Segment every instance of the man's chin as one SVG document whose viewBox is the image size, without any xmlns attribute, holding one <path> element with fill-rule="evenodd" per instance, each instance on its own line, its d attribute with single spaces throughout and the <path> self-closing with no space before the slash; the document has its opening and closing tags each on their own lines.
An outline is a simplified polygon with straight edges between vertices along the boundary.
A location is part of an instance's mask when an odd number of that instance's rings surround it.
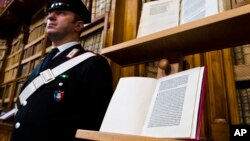
<svg viewBox="0 0 250 141">
<path fill-rule="evenodd" d="M 57 35 L 57 33 L 53 31 L 49 30 L 47 30 L 46 33 L 49 37 L 52 37 Z"/>
</svg>

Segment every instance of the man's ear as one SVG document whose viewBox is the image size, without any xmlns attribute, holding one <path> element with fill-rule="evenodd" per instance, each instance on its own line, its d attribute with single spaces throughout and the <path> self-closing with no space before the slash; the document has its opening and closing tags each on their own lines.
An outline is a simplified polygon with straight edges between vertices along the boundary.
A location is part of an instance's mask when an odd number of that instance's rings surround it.
<svg viewBox="0 0 250 141">
<path fill-rule="evenodd" d="M 75 29 L 74 27 L 75 31 L 79 32 L 83 29 L 84 25 L 84 22 L 80 20 L 78 21 L 76 21 L 75 24 Z"/>
</svg>

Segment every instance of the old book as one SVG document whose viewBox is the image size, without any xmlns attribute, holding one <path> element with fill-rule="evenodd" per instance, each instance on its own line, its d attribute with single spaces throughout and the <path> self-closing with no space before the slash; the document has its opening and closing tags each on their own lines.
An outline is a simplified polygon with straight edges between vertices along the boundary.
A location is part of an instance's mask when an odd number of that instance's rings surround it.
<svg viewBox="0 0 250 141">
<path fill-rule="evenodd" d="M 100 129 L 100 131 L 124 134 L 146 136 L 162 138 L 194 139 L 198 139 L 199 137 L 203 102 L 205 81 L 205 67 L 194 68 L 157 79 L 145 77 L 129 77 L 121 78 L 119 82 L 109 105 Z"/>
<path fill-rule="evenodd" d="M 244 58 L 244 62 L 245 64 L 250 65 L 250 44 L 247 44 L 242 46 L 242 50 Z"/>
<path fill-rule="evenodd" d="M 237 89 L 237 97 L 238 107 L 240 120 L 240 124 L 243 124 L 244 122 L 243 118 L 243 114 L 242 111 L 243 113 L 242 109 L 241 96 L 240 97 L 241 93 L 241 89 Z"/>
<path fill-rule="evenodd" d="M 218 0 L 161 0 L 157 1 L 153 1 L 145 3 L 143 5 L 141 17 L 139 25 L 137 37 L 140 37 L 166 29 L 173 27 L 175 27 L 179 25 L 209 16 L 215 14 L 217 14 L 219 10 L 219 4 Z"/>
<path fill-rule="evenodd" d="M 240 92 L 240 98 L 242 107 L 242 111 L 244 124 L 250 124 L 250 102 L 249 102 L 247 89 L 241 89 Z"/>
<path fill-rule="evenodd" d="M 237 46 L 233 48 L 233 57 L 234 65 L 236 65 L 245 64 L 244 60 L 243 49 L 242 51 L 242 46 Z"/>
<path fill-rule="evenodd" d="M 232 2 L 232 6 L 233 8 L 237 8 L 248 4 L 250 3 L 250 0 L 233 0 Z"/>
</svg>

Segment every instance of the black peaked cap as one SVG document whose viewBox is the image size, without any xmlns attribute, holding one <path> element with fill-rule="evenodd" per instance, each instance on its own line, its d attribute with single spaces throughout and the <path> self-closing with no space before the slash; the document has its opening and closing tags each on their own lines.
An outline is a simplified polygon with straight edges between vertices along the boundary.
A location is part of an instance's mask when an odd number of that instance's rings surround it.
<svg viewBox="0 0 250 141">
<path fill-rule="evenodd" d="M 68 10 L 73 12 L 79 15 L 84 22 L 86 25 L 86 23 L 90 23 L 91 21 L 91 14 L 88 10 L 84 4 L 81 0 L 53 0 L 55 1 L 50 1 L 48 4 L 48 12 L 50 12 L 54 10 Z"/>
</svg>

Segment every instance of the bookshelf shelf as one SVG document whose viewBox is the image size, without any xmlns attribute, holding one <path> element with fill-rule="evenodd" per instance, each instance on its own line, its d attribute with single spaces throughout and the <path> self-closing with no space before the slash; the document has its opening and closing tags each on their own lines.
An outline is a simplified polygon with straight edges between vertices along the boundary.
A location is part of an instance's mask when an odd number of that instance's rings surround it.
<svg viewBox="0 0 250 141">
<path fill-rule="evenodd" d="M 22 64 L 28 63 L 28 62 L 38 58 L 42 56 L 42 52 L 40 50 L 40 52 L 33 55 L 21 61 L 21 65 Z"/>
<path fill-rule="evenodd" d="M 0 49 L 3 50 L 7 49 L 7 47 L 5 46 L 0 46 Z"/>
<path fill-rule="evenodd" d="M 174 61 L 179 58 L 180 55 L 188 55 L 221 49 L 232 47 L 245 44 L 250 43 L 249 32 L 250 34 L 250 4 L 244 6 L 227 11 L 202 19 L 181 25 L 180 26 L 168 29 L 152 34 L 115 45 L 102 49 L 101 54 L 109 58 L 120 65 L 123 66 L 135 64 L 158 59 L 168 56 L 169 61 Z"/>
<path fill-rule="evenodd" d="M 5 71 L 6 71 L 10 70 L 16 67 L 18 67 L 18 63 L 16 63 L 5 69 Z"/>
<path fill-rule="evenodd" d="M 96 19 L 92 22 L 90 24 L 86 25 L 85 26 L 80 36 L 81 36 L 81 37 L 86 35 L 97 30 L 101 28 L 104 28 L 105 15 L 102 16 Z"/>
<path fill-rule="evenodd" d="M 20 53 L 23 49 L 22 48 L 17 51 L 8 56 L 8 58 L 11 58 L 16 55 Z"/>
<path fill-rule="evenodd" d="M 26 45 L 25 45 L 24 49 L 26 49 L 37 43 L 43 39 L 45 38 L 45 34 L 42 35 L 33 41 Z"/>
</svg>

